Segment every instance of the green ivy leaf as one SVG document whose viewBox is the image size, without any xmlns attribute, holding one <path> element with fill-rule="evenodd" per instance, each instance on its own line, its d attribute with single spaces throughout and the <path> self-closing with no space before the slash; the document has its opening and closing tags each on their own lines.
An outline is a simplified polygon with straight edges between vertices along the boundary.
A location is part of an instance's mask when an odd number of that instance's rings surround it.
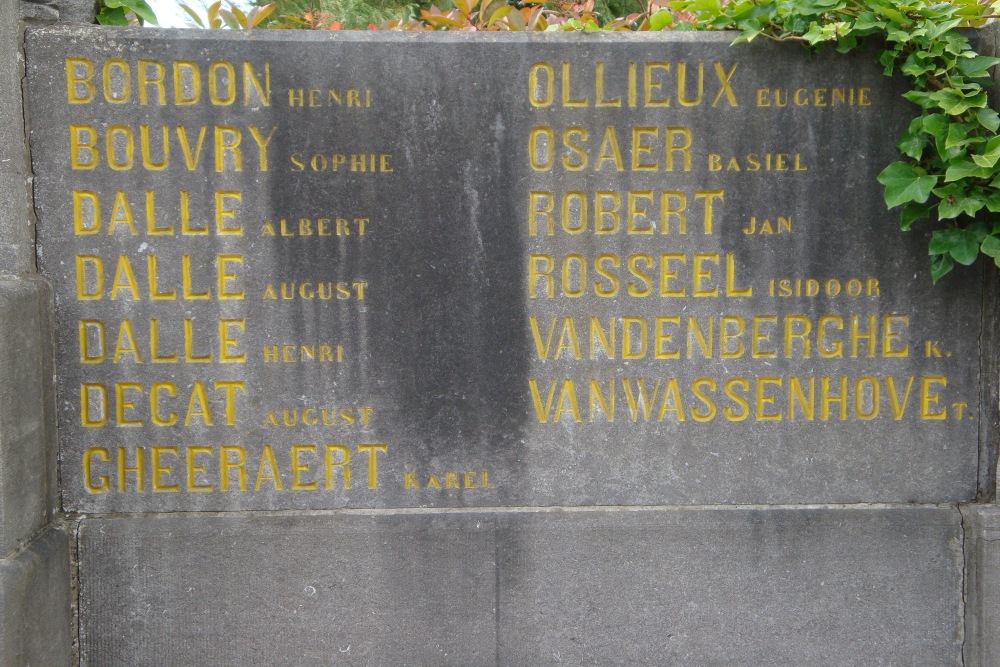
<svg viewBox="0 0 1000 667">
<path fill-rule="evenodd" d="M 887 50 L 882 52 L 877 60 L 884 67 L 883 74 L 886 76 L 891 76 L 895 67 L 896 55 Z M 919 91 L 911 91 L 903 95 L 909 100 L 919 104 L 916 100 L 910 98 L 909 95 L 921 92 Z"/>
<path fill-rule="evenodd" d="M 904 94 L 903 97 L 924 109 L 932 109 L 938 106 L 937 102 L 933 97 L 934 93 L 916 90 L 912 90 Z M 888 67 L 882 72 L 886 76 L 892 76 L 892 68 Z"/>
<path fill-rule="evenodd" d="M 969 45 L 969 41 L 965 38 L 953 33 L 949 33 L 940 38 L 944 41 L 946 51 L 954 55 L 960 55 L 964 52 L 970 50 Z"/>
<path fill-rule="evenodd" d="M 987 142 L 983 149 L 983 153 L 972 156 L 973 161 L 979 166 L 985 168 L 991 168 L 984 178 L 992 175 L 992 168 L 1000 159 L 1000 137 L 995 136 Z"/>
<path fill-rule="evenodd" d="M 907 131 L 896 144 L 899 151 L 905 155 L 915 160 L 919 160 L 921 157 L 925 148 L 929 142 L 925 136 L 920 133 L 918 128 L 918 131 Z"/>
<path fill-rule="evenodd" d="M 121 8 L 111 8 L 104 5 L 96 17 L 97 22 L 102 25 L 123 26 L 128 26 L 128 21 L 125 10 Z"/>
<path fill-rule="evenodd" d="M 854 28 L 855 31 L 866 31 L 884 28 L 886 24 L 884 21 L 879 20 L 873 12 L 867 11 L 863 11 L 858 14 L 856 21 L 855 19 Z"/>
<path fill-rule="evenodd" d="M 705 12 L 713 15 L 717 15 L 723 11 L 719 0 L 695 0 L 690 3 L 690 10 L 696 12 Z"/>
<path fill-rule="evenodd" d="M 840 4 L 838 0 L 794 0 L 793 9 L 794 13 L 801 16 L 807 16 L 822 15 L 835 8 Z"/>
<path fill-rule="evenodd" d="M 936 40 L 942 35 L 953 29 L 961 23 L 961 19 L 953 19 L 939 22 L 928 21 L 925 35 L 930 40 Z"/>
<path fill-rule="evenodd" d="M 903 44 L 910 42 L 911 36 L 909 33 L 899 30 L 894 30 L 888 32 L 886 39 L 891 42 L 897 42 Z"/>
<path fill-rule="evenodd" d="M 930 268 L 932 282 L 936 284 L 941 278 L 952 270 L 954 263 L 950 255 L 945 254 L 931 255 Z"/>
<path fill-rule="evenodd" d="M 964 58 L 959 60 L 957 64 L 959 69 L 967 76 L 974 78 L 981 78 L 989 75 L 988 69 L 1000 63 L 1000 58 L 981 56 L 976 56 L 971 58 Z"/>
<path fill-rule="evenodd" d="M 984 238 L 980 246 L 980 251 L 986 255 L 995 258 L 1000 258 L 1000 238 L 991 235 Z"/>
<path fill-rule="evenodd" d="M 887 207 L 892 208 L 913 201 L 920 203 L 926 202 L 932 190 L 938 182 L 938 177 L 921 174 L 910 164 L 903 162 L 895 162 L 886 167 L 879 175 L 877 181 L 885 187 L 885 200 Z"/>
<path fill-rule="evenodd" d="M 949 123 L 948 133 L 945 142 L 945 148 L 961 147 L 970 143 L 971 137 L 971 127 L 962 123 Z"/>
<path fill-rule="evenodd" d="M 953 182 L 970 177 L 975 178 L 984 178 L 992 175 L 992 169 L 978 165 L 975 161 L 962 161 L 951 165 L 947 169 L 944 179 L 945 182 Z"/>
<path fill-rule="evenodd" d="M 905 61 L 900 67 L 901 71 L 908 76 L 913 77 L 917 77 L 929 72 L 933 72 L 937 67 L 935 63 L 929 62 L 927 58 L 918 58 L 919 51 L 910 54 Z"/>
<path fill-rule="evenodd" d="M 147 22 L 153 25 L 158 25 L 157 19 L 155 13 L 145 0 L 103 0 L 104 7 L 113 8 L 120 8 L 126 11 L 132 11 L 141 22 Z"/>
<path fill-rule="evenodd" d="M 922 124 L 924 130 L 936 138 L 943 141 L 947 136 L 951 121 L 946 115 L 938 113 L 926 115 L 922 117 Z"/>
<path fill-rule="evenodd" d="M 928 98 L 932 100 L 949 115 L 959 115 L 971 108 L 978 108 L 985 107 L 987 100 L 985 92 L 981 92 L 975 95 L 967 96 L 952 88 L 948 88 L 930 94 Z"/>
<path fill-rule="evenodd" d="M 987 236 L 991 235 L 991 227 L 987 222 L 982 221 L 975 222 L 967 228 L 975 237 L 977 243 L 981 243 Z"/>
<path fill-rule="evenodd" d="M 649 17 L 649 24 L 650 30 L 656 31 L 660 31 L 674 23 L 673 15 L 669 11 L 661 10 Z"/>
<path fill-rule="evenodd" d="M 970 230 L 959 228 L 949 228 L 941 230 L 937 230 L 933 232 L 928 251 L 933 255 L 946 254 L 960 264 L 965 265 L 971 265 L 978 255 L 980 243 L 976 240 L 975 235 Z"/>
<path fill-rule="evenodd" d="M 926 205 L 913 202 L 909 202 L 903 206 L 900 218 L 900 226 L 902 231 L 909 231 L 913 223 L 919 220 L 927 218 L 930 212 L 930 207 Z"/>
<path fill-rule="evenodd" d="M 995 132 L 1000 126 L 1000 115 L 995 110 L 988 108 L 981 108 L 976 111 L 976 116 L 979 123 L 991 132 Z"/>
<path fill-rule="evenodd" d="M 933 191 L 941 200 L 938 206 L 938 220 L 953 219 L 963 214 L 972 216 L 986 205 L 986 197 L 980 192 L 974 191 L 966 192 L 963 188 L 961 183 L 953 183 L 941 188 L 937 188 Z"/>
<path fill-rule="evenodd" d="M 908 23 L 906 16 L 897 10 L 891 7 L 877 4 L 872 1 L 871 6 L 874 11 L 891 21 L 903 25 L 907 25 Z"/>
</svg>

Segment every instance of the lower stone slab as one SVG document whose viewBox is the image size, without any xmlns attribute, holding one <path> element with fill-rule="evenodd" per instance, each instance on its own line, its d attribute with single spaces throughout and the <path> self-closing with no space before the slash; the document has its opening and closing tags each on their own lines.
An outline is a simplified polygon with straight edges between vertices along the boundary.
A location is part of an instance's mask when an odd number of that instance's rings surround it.
<svg viewBox="0 0 1000 667">
<path fill-rule="evenodd" d="M 0 560 L 0 665 L 20 666 L 68 667 L 71 663 L 71 615 L 69 553 L 67 536 L 63 530 L 50 527 L 24 549 L 6 560 Z"/>
<path fill-rule="evenodd" d="M 962 547 L 958 511 L 928 508 L 853 510 L 719 510 L 577 514 L 561 517 L 534 515 L 512 523 L 507 532 L 500 569 L 501 607 L 499 645 L 504 665 L 805 665 L 960 665 L 962 626 Z"/>
<path fill-rule="evenodd" d="M 857 509 L 682 509 L 424 514 L 205 515 L 87 518 L 79 523 L 81 665 L 171 664 L 364 665 L 787 665 L 960 664 L 963 638 L 962 604 L 963 570 L 961 516 L 957 510 L 937 506 Z"/>
<path fill-rule="evenodd" d="M 415 517 L 302 516 L 288 517 L 206 517 L 189 515 L 136 519 L 85 519 L 80 526 L 80 617 L 81 664 L 95 666 L 163 664 L 178 666 L 229 665 L 489 665 L 495 661 L 494 529 L 488 520 Z"/>
</svg>

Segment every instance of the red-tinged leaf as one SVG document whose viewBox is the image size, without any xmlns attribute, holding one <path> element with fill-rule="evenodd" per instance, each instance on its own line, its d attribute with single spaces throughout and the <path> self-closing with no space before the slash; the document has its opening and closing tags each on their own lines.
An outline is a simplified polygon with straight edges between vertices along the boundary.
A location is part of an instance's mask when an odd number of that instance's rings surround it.
<svg viewBox="0 0 1000 667">
<path fill-rule="evenodd" d="M 247 17 L 249 28 L 254 28 L 262 24 L 266 20 L 268 16 L 276 10 L 276 5 L 272 3 L 264 6 L 258 6 L 251 10 Z"/>
<path fill-rule="evenodd" d="M 242 27 L 247 27 L 247 17 L 245 13 L 238 7 L 230 1 L 229 6 L 230 11 L 237 20 Z"/>
<path fill-rule="evenodd" d="M 232 14 L 229 10 L 221 9 L 219 13 L 228 28 L 235 30 L 239 30 L 243 27 L 239 22 L 236 16 Z"/>
<path fill-rule="evenodd" d="M 181 3 L 179 6 L 189 15 L 196 25 L 202 28 L 206 27 L 197 13 L 185 4 Z"/>
<path fill-rule="evenodd" d="M 540 6 L 532 10 L 529 15 L 526 24 L 526 30 L 533 31 L 544 31 L 547 27 L 547 22 L 544 18 L 544 8 Z"/>
<path fill-rule="evenodd" d="M 527 8 L 522 8 L 524 9 L 514 11 L 506 16 L 506 23 L 510 30 L 521 31 L 526 30 L 526 24 L 525 15 L 532 11 Z"/>
<path fill-rule="evenodd" d="M 492 26 L 505 17 L 512 13 L 515 7 L 508 5 L 499 8 L 491 14 L 487 23 L 488 26 Z"/>
<path fill-rule="evenodd" d="M 218 19 L 218 15 L 221 7 L 221 0 L 217 0 L 217 1 L 211 4 L 207 9 L 207 16 L 209 23 L 215 25 Z"/>
<path fill-rule="evenodd" d="M 458 29 L 463 26 L 463 22 L 444 16 L 438 16 L 427 19 L 427 23 L 435 27 L 448 27 Z"/>
</svg>

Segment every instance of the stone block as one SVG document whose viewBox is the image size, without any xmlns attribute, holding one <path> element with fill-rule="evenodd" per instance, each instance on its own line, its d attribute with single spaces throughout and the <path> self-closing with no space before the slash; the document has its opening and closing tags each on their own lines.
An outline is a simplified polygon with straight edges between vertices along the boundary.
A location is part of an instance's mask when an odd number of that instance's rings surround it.
<svg viewBox="0 0 1000 667">
<path fill-rule="evenodd" d="M 962 642 L 962 545 L 959 513 L 954 509 L 918 508 L 911 509 L 681 510 L 519 516 L 501 531 L 499 650 L 502 665 L 639 665 L 950 665 L 959 664 Z"/>
<path fill-rule="evenodd" d="M 207 517 L 187 515 L 83 520 L 80 526 L 80 620 L 81 666 L 161 664 L 182 665 L 486 665 L 494 662 L 495 638 L 493 612 L 495 603 L 494 532 L 491 522 L 437 517 L 300 516 L 296 517 Z"/>
<path fill-rule="evenodd" d="M 96 4 L 95 0 L 57 0 L 56 4 L 59 11 L 59 20 L 62 22 L 70 22 L 90 24 L 94 23 L 96 12 Z"/>
<path fill-rule="evenodd" d="M 1000 507 L 992 506 L 974 506 L 963 508 L 965 530 L 967 569 L 967 601 L 966 608 L 967 640 L 965 646 L 965 667 L 991 667 L 1000 664 Z"/>
<path fill-rule="evenodd" d="M 7 554 L 47 523 L 57 502 L 55 480 L 56 467 L 55 436 L 51 417 L 52 411 L 51 333 L 48 323 L 51 293 L 45 280 L 37 277 L 29 279 L 0 279 L 0 366 L 3 376 L 0 386 L 0 554 Z"/>
<path fill-rule="evenodd" d="M 959 511 L 934 507 L 855 509 L 688 509 L 374 515 L 224 516 L 183 515 L 84 519 L 80 526 L 81 664 L 145 664 L 155 659 L 179 665 L 256 664 L 430 665 L 788 665 L 957 664 L 962 650 L 962 547 Z"/>
<path fill-rule="evenodd" d="M 22 104 L 21 84 L 24 60 L 21 50 L 21 3 L 16 0 L 0 2 L 0 60 L 6 64 L 0 72 L 0 274 L 17 274 L 35 270 L 34 229 L 29 203 L 28 164 L 24 126 L 24 108 Z"/>
<path fill-rule="evenodd" d="M 70 553 L 66 533 L 62 529 L 50 527 L 25 548 L 6 560 L 0 560 L 0 664 L 14 666 L 71 667 L 71 642 Z"/>
<path fill-rule="evenodd" d="M 20 6 L 22 19 L 27 22 L 35 22 L 44 23 L 58 21 L 60 14 L 59 10 L 55 7 L 37 2 L 32 2 L 28 0 L 21 0 Z"/>
</svg>

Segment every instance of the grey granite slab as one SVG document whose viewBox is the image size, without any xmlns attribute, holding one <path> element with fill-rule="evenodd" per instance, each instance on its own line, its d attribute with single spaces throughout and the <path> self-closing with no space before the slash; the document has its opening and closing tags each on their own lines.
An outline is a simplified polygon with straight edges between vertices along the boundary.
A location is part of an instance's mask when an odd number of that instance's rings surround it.
<svg viewBox="0 0 1000 667">
<path fill-rule="evenodd" d="M 758 43 L 729 47 L 730 35 L 497 35 L 221 34 L 52 27 L 28 31 L 27 50 L 40 268 L 55 286 L 58 329 L 59 411 L 65 506 L 85 512 L 367 507 L 969 501 L 978 493 L 980 440 L 992 442 L 995 388 L 980 392 L 981 351 L 991 344 L 978 265 L 930 286 L 924 230 L 902 235 L 874 177 L 896 157 L 895 139 L 911 115 L 901 82 L 883 77 L 871 51 L 806 59 L 799 48 Z"/>
</svg>

